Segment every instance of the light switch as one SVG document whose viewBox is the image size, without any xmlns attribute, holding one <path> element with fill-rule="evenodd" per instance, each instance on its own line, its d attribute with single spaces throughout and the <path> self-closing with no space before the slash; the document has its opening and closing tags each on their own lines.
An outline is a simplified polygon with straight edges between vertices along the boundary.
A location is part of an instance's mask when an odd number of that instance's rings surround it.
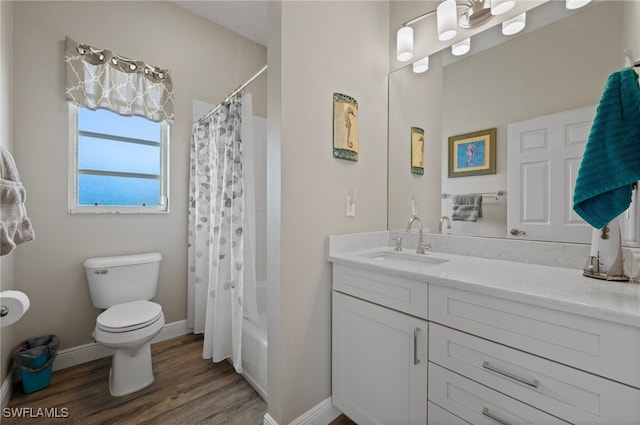
<svg viewBox="0 0 640 425">
<path fill-rule="evenodd" d="M 355 189 L 351 189 L 348 193 L 346 197 L 346 216 L 349 217 L 355 217 L 356 213 L 355 212 L 356 203 L 355 205 L 356 199 L 356 193 Z"/>
</svg>

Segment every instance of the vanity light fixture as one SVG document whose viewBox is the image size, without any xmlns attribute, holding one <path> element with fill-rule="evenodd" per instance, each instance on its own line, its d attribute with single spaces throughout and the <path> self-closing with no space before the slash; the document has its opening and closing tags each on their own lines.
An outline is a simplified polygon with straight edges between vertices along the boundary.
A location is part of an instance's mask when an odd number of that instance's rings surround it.
<svg viewBox="0 0 640 425">
<path fill-rule="evenodd" d="M 410 25 L 430 16 L 436 15 L 436 23 L 438 38 L 441 42 L 453 39 L 458 33 L 458 28 L 467 29 L 473 29 L 483 24 L 489 20 L 496 14 L 492 10 L 495 4 L 498 12 L 506 11 L 513 7 L 515 0 L 443 0 L 436 9 L 425 13 L 402 24 L 397 33 L 397 59 L 401 62 L 409 61 L 413 56 L 413 30 Z"/>
<path fill-rule="evenodd" d="M 413 56 L 413 29 L 409 26 L 403 26 L 398 30 L 397 35 L 397 57 L 398 61 L 403 62 L 410 60 Z"/>
<path fill-rule="evenodd" d="M 491 15 L 497 16 L 505 13 L 512 9 L 515 5 L 515 0 L 491 0 Z"/>
<path fill-rule="evenodd" d="M 516 16 L 503 22 L 502 25 L 502 33 L 507 36 L 516 34 L 517 33 L 524 29 L 526 22 L 526 12 Z"/>
<path fill-rule="evenodd" d="M 416 73 L 422 73 L 427 71 L 429 67 L 429 56 L 426 57 L 417 61 L 413 63 L 413 72 Z"/>
<path fill-rule="evenodd" d="M 580 8 L 586 5 L 592 1 L 590 0 L 566 0 L 566 8 L 571 10 Z"/>
<path fill-rule="evenodd" d="M 457 43 L 453 44 L 451 49 L 454 56 L 461 56 L 469 52 L 470 50 L 470 38 L 467 38 Z"/>
</svg>

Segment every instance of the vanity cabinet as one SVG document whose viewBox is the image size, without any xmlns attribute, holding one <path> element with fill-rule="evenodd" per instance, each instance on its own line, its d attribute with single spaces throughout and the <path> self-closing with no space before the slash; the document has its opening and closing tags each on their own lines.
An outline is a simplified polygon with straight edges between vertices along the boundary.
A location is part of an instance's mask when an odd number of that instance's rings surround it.
<svg viewBox="0 0 640 425">
<path fill-rule="evenodd" d="M 381 267 L 372 260 L 362 260 L 362 266 L 349 255 L 333 263 L 332 361 L 333 403 L 355 422 L 361 424 L 431 424 L 435 425 L 512 424 L 640 425 L 640 309 L 640 294 L 635 287 L 606 282 L 595 284 L 571 273 L 553 269 L 505 262 L 499 269 L 487 267 L 483 259 L 448 256 L 450 262 L 418 272 L 410 267 Z M 514 279 L 524 269 L 531 277 Z M 461 272 L 454 261 L 466 260 Z M 532 276 L 549 277 L 547 281 L 539 282 Z"/>
<path fill-rule="evenodd" d="M 332 402 L 354 421 L 361 424 L 427 424 L 427 361 L 428 323 L 425 319 L 406 313 L 415 304 L 422 304 L 422 316 L 427 314 L 426 284 L 375 273 L 371 275 L 366 271 L 334 264 L 334 282 L 332 318 Z M 382 299 L 394 300 L 395 309 L 372 301 Z"/>
<path fill-rule="evenodd" d="M 624 424 L 639 424 L 640 417 L 640 329 L 543 307 L 437 285 L 429 285 L 430 326 L 429 335 L 429 400 L 471 423 L 484 423 L 488 418 L 498 423 L 517 424 L 523 423 Z"/>
</svg>

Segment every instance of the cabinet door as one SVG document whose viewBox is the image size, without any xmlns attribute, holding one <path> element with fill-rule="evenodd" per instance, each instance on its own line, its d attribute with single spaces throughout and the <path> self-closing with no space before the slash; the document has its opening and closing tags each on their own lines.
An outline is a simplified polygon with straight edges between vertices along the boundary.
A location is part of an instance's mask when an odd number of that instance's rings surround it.
<svg viewBox="0 0 640 425">
<path fill-rule="evenodd" d="M 427 322 L 423 320 L 333 291 L 332 368 L 332 403 L 343 411 L 346 415 L 359 424 L 427 424 Z"/>
</svg>

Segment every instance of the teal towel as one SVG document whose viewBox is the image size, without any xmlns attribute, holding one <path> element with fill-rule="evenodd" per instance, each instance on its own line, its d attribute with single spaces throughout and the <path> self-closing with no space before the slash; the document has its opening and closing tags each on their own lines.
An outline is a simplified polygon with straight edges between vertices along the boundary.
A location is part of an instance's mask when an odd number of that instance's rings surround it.
<svg viewBox="0 0 640 425">
<path fill-rule="evenodd" d="M 632 184 L 640 179 L 640 89 L 636 72 L 630 67 L 610 74 L 599 103 L 577 177 L 573 200 L 573 210 L 595 228 L 600 229 L 628 208 L 632 197 Z"/>
</svg>

